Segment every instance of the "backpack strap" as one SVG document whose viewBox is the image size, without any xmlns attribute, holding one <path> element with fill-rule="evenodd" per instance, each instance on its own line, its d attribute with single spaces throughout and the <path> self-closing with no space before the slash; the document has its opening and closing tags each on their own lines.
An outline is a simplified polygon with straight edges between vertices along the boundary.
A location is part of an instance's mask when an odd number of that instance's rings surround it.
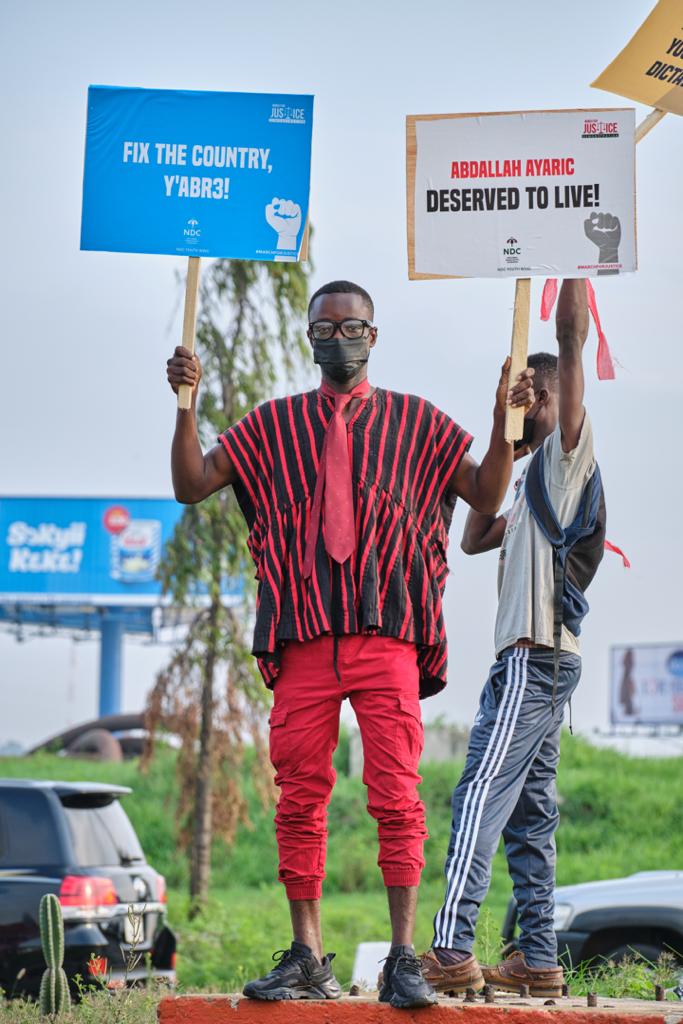
<svg viewBox="0 0 683 1024">
<path fill-rule="evenodd" d="M 536 524 L 553 548 L 554 587 L 553 592 L 553 672 L 552 711 L 555 711 L 557 688 L 559 680 L 563 615 L 563 601 L 565 581 L 565 568 L 563 554 L 566 555 L 566 535 L 556 516 L 550 500 L 545 482 L 544 465 L 544 447 L 542 444 L 534 454 L 528 467 L 525 482 L 525 495 L 529 509 Z"/>
<path fill-rule="evenodd" d="M 525 479 L 525 496 L 530 513 L 542 533 L 553 549 L 554 586 L 553 591 L 553 675 L 552 708 L 554 713 L 559 679 L 567 556 L 577 541 L 594 531 L 602 489 L 601 475 L 597 464 L 582 493 L 576 516 L 570 525 L 564 528 L 560 525 L 551 502 L 545 480 L 544 461 L 544 446 L 540 445 L 530 462 Z"/>
<path fill-rule="evenodd" d="M 599 466 L 595 463 L 593 472 L 584 487 L 576 517 L 570 526 L 565 531 L 569 548 L 578 540 L 592 533 L 596 527 L 602 491 L 602 481 Z"/>
<path fill-rule="evenodd" d="M 564 545 L 566 540 L 565 533 L 557 518 L 550 499 L 545 481 L 544 462 L 544 447 L 542 443 L 533 455 L 527 470 L 525 478 L 525 495 L 530 512 L 545 537 L 555 549 Z"/>
<path fill-rule="evenodd" d="M 559 680 L 563 617 L 563 602 L 565 582 L 565 567 L 564 560 L 559 557 L 556 550 L 554 554 L 553 639 L 553 678 L 552 701 L 552 713 L 555 711 L 557 688 Z"/>
</svg>

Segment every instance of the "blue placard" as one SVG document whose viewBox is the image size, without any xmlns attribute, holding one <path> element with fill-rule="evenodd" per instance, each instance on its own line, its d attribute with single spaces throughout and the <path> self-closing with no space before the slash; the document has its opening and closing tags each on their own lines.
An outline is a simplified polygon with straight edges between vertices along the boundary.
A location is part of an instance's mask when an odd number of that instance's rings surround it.
<svg viewBox="0 0 683 1024">
<path fill-rule="evenodd" d="M 161 601 L 161 586 L 156 576 L 162 554 L 183 511 L 183 506 L 171 499 L 43 498 L 0 498 L 0 602 L 7 603 L 66 605 L 81 603 L 89 605 L 153 606 Z M 241 592 L 240 581 L 226 581 L 224 596 L 238 598 Z"/>
<path fill-rule="evenodd" d="M 266 260 L 297 260 L 308 214 L 313 104 L 313 96 L 299 95 L 209 92 L 89 86 L 80 249 L 90 250 Z"/>
</svg>

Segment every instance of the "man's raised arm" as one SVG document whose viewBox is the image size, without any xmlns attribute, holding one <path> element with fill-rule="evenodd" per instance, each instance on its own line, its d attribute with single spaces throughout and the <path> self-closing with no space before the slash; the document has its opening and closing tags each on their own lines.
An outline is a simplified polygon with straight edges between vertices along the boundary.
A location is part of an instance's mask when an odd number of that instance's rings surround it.
<svg viewBox="0 0 683 1024">
<path fill-rule="evenodd" d="M 556 332 L 559 348 L 558 369 L 559 391 L 559 419 L 563 452 L 569 452 L 576 448 L 580 437 L 584 416 L 584 376 L 582 362 L 582 352 L 587 336 L 589 322 L 585 279 L 569 279 L 563 281 L 559 294 L 556 316 Z"/>
<path fill-rule="evenodd" d="M 480 466 L 469 454 L 464 456 L 451 481 L 450 490 L 469 504 L 471 508 L 486 515 L 495 515 L 503 502 L 511 476 L 513 457 L 513 445 L 504 440 L 505 413 L 507 406 L 528 408 L 533 402 L 533 369 L 525 368 L 511 387 L 509 380 L 510 358 L 508 357 L 502 367 L 494 408 L 493 424 L 489 446 Z"/>
<path fill-rule="evenodd" d="M 201 366 L 197 357 L 190 354 L 189 350 L 178 345 L 173 356 L 167 362 L 167 377 L 172 390 L 177 394 L 180 384 L 186 384 L 192 388 L 191 410 L 178 409 L 171 453 L 172 476 L 174 492 L 177 501 L 186 504 L 197 503 L 223 487 L 236 481 L 237 474 L 230 458 L 222 445 L 217 445 L 203 455 L 196 424 L 196 405 L 198 388 L 201 377 Z"/>
<path fill-rule="evenodd" d="M 486 552 L 501 547 L 507 523 L 505 515 L 486 515 L 470 509 L 465 524 L 461 541 L 461 550 L 468 555 L 473 555 Z"/>
</svg>

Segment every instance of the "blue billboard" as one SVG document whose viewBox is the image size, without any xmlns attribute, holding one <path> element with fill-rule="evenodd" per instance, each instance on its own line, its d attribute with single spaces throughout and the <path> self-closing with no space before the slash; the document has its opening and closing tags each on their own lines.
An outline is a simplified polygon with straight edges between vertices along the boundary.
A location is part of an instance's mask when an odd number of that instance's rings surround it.
<svg viewBox="0 0 683 1024">
<path fill-rule="evenodd" d="M 226 257 L 252 260 L 296 260 L 301 246 L 309 205 L 313 96 L 304 95 L 210 92 L 89 86 L 88 99 L 80 249 L 191 256 Z"/>
<path fill-rule="evenodd" d="M 118 605 L 129 607 L 158 605 L 161 599 L 161 589 L 156 575 L 162 553 L 183 511 L 183 507 L 171 499 L 41 498 L 4 497 L 0 501 L 0 601 L 7 603 Z"/>
</svg>

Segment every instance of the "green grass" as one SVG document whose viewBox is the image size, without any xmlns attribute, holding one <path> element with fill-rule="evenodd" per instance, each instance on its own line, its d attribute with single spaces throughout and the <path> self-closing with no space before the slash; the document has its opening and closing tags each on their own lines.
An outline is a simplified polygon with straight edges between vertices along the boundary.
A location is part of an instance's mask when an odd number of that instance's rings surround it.
<svg viewBox="0 0 683 1024">
<path fill-rule="evenodd" d="M 594 992 L 602 996 L 612 998 L 626 998 L 650 1000 L 654 998 L 654 987 L 659 984 L 666 990 L 670 990 L 679 984 L 681 971 L 672 955 L 663 953 L 655 964 L 637 954 L 625 958 L 617 965 L 609 961 L 605 961 L 588 969 L 583 964 L 565 975 L 572 996 L 582 996 L 590 992 Z M 671 993 L 667 998 L 677 998 Z"/>
<path fill-rule="evenodd" d="M 170 921 L 179 934 L 178 973 L 182 986 L 193 989 L 232 990 L 267 967 L 272 951 L 288 944 L 289 930 L 287 907 L 282 887 L 276 883 L 276 850 L 271 808 L 262 809 L 252 789 L 248 768 L 244 780 L 250 797 L 251 828 L 242 828 L 232 849 L 217 841 L 213 850 L 212 899 L 203 913 L 191 922 L 187 917 L 187 863 L 174 838 L 176 791 L 173 752 L 163 748 L 148 774 L 141 775 L 137 763 L 101 764 L 44 755 L 0 760 L 0 775 L 109 781 L 130 786 L 135 792 L 123 801 L 151 863 L 168 878 Z M 629 874 L 639 870 L 683 868 L 683 777 L 679 759 L 630 759 L 611 751 L 597 750 L 579 739 L 564 736 L 558 783 L 562 820 L 557 836 L 559 885 Z M 326 948 L 337 952 L 335 967 L 341 980 L 348 981 L 357 942 L 387 939 L 386 900 L 376 860 L 376 826 L 365 810 L 365 791 L 359 779 L 345 776 L 342 752 L 338 760 L 339 777 L 329 812 L 330 839 L 323 911 Z M 462 768 L 460 764 L 425 764 L 421 792 L 426 805 L 430 833 L 418 913 L 416 947 L 425 949 L 431 941 L 431 920 L 442 898 L 442 865 L 450 827 L 450 794 Z M 499 929 L 511 889 L 501 850 L 494 861 L 492 882 L 478 930 L 477 954 L 487 961 L 495 954 Z"/>
<path fill-rule="evenodd" d="M 136 989 L 111 995 L 107 992 L 97 991 L 88 994 L 80 1003 L 73 1005 L 69 1012 L 56 1018 L 60 1024 L 153 1024 L 156 1020 L 156 1009 L 160 996 L 157 991 Z M 42 1017 L 36 1003 L 22 1000 L 4 1001 L 0 994 L 0 1024 L 44 1024 L 45 1021 L 55 1019 Z"/>
<path fill-rule="evenodd" d="M 558 834 L 558 884 L 564 884 L 616 876 L 649 869 L 683 867 L 683 776 L 679 759 L 631 759 L 610 750 L 597 750 L 578 738 L 564 736 L 558 782 L 562 819 Z M 50 755 L 0 759 L 0 776 L 104 780 L 130 786 L 135 792 L 123 801 L 150 860 L 167 878 L 170 889 L 183 889 L 187 879 L 187 864 L 174 839 L 176 785 L 173 752 L 162 748 L 148 775 L 141 775 L 137 763 L 107 764 L 67 759 Z M 329 813 L 330 833 L 326 893 L 381 892 L 381 880 L 376 865 L 376 827 L 365 811 L 365 790 L 358 778 L 348 778 L 340 772 Z M 248 769 L 244 778 L 250 798 L 252 828 L 242 828 L 232 850 L 216 842 L 213 859 L 213 883 L 215 890 L 272 885 L 276 872 L 276 850 L 271 808 L 263 809 L 253 793 Z M 425 882 L 439 882 L 450 825 L 450 795 L 462 766 L 457 763 L 424 765 L 421 793 L 427 807 L 430 836 L 426 849 Z M 509 888 L 501 859 L 496 861 L 492 891 L 497 904 L 506 899 Z"/>
</svg>

